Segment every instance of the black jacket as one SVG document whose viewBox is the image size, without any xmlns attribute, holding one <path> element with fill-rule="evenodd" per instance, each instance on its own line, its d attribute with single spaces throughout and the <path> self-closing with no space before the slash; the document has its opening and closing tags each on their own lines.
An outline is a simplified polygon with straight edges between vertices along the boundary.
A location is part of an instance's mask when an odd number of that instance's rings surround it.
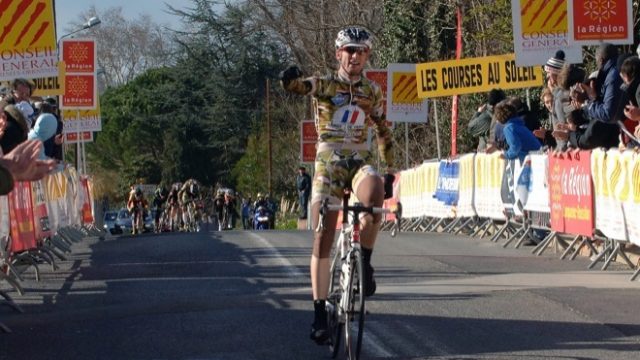
<svg viewBox="0 0 640 360">
<path fill-rule="evenodd" d="M 591 120 L 589 123 L 581 126 L 575 131 L 570 133 L 569 138 L 569 143 L 571 147 L 582 149 L 592 149 L 602 147 L 609 149 L 610 148 L 618 146 L 619 141 L 618 137 L 620 133 L 619 127 L 617 123 L 606 123 L 596 120 Z"/>
</svg>

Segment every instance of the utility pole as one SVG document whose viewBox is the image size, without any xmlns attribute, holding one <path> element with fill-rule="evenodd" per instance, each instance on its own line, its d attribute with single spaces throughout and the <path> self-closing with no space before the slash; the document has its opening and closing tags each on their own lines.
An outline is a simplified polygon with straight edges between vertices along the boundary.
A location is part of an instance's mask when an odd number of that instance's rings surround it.
<svg viewBox="0 0 640 360">
<path fill-rule="evenodd" d="M 270 196 L 273 196 L 272 191 L 272 140 L 271 131 L 270 108 L 270 82 L 268 78 L 266 80 L 266 110 L 267 126 L 268 148 L 268 192 Z"/>
</svg>

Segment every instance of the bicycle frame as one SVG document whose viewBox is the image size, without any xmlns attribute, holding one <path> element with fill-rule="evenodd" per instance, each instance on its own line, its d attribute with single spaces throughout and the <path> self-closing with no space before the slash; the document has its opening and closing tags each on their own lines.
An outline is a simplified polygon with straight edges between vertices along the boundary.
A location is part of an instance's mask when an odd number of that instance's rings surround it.
<svg viewBox="0 0 640 360">
<path fill-rule="evenodd" d="M 401 204 L 397 206 L 395 210 L 370 206 L 366 207 L 359 203 L 350 206 L 349 201 L 351 193 L 349 189 L 345 189 L 341 205 L 330 205 L 327 198 L 323 201 L 320 213 L 320 220 L 316 231 L 321 231 L 324 227 L 324 216 L 330 211 L 343 211 L 342 223 L 340 234 L 334 244 L 334 255 L 330 269 L 328 312 L 330 317 L 329 322 L 333 329 L 332 339 L 330 349 L 333 358 L 337 355 L 340 339 L 340 329 L 344 328 L 345 349 L 349 358 L 358 358 L 361 349 L 364 318 L 364 307 L 363 268 L 360 238 L 361 223 L 360 225 L 360 213 L 377 214 L 393 213 L 397 216 L 391 236 L 395 236 L 400 229 L 401 215 Z M 357 317 L 358 327 L 357 334 L 352 334 L 348 324 Z M 336 276 L 339 280 L 339 286 L 335 286 Z M 352 342 L 356 340 L 355 347 Z M 358 299 L 358 307 L 355 299 Z"/>
</svg>

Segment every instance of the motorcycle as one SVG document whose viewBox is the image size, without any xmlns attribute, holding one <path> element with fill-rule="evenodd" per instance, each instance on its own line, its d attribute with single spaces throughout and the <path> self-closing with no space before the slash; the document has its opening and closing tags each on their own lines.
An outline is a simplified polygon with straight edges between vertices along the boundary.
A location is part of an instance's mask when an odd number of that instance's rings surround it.
<svg viewBox="0 0 640 360">
<path fill-rule="evenodd" d="M 268 210 L 263 206 L 261 206 L 256 209 L 254 216 L 254 229 L 259 230 L 267 230 L 269 229 L 269 225 L 270 215 Z"/>
</svg>

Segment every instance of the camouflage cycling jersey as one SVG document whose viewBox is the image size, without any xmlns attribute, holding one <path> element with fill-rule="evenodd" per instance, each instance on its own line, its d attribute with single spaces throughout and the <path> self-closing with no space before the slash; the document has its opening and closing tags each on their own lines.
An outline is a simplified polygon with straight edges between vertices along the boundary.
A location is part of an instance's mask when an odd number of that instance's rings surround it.
<svg viewBox="0 0 640 360">
<path fill-rule="evenodd" d="M 366 145 L 367 139 L 368 127 L 372 125 L 376 134 L 379 152 L 387 166 L 393 167 L 392 140 L 392 135 L 385 122 L 382 92 L 379 85 L 364 77 L 354 83 L 340 79 L 337 74 L 325 77 L 316 77 L 292 79 L 281 84 L 286 90 L 303 95 L 312 95 L 315 114 L 316 128 L 319 138 L 319 143 L 342 145 L 346 149 L 355 149 L 362 150 L 362 145 Z M 322 147 L 317 149 L 320 153 Z"/>
<path fill-rule="evenodd" d="M 179 191 L 178 190 L 179 199 L 183 205 L 185 205 L 192 201 L 197 199 L 199 194 L 197 192 L 192 194 L 192 189 L 198 192 L 199 186 L 196 180 L 188 179 L 183 185 Z"/>
</svg>

